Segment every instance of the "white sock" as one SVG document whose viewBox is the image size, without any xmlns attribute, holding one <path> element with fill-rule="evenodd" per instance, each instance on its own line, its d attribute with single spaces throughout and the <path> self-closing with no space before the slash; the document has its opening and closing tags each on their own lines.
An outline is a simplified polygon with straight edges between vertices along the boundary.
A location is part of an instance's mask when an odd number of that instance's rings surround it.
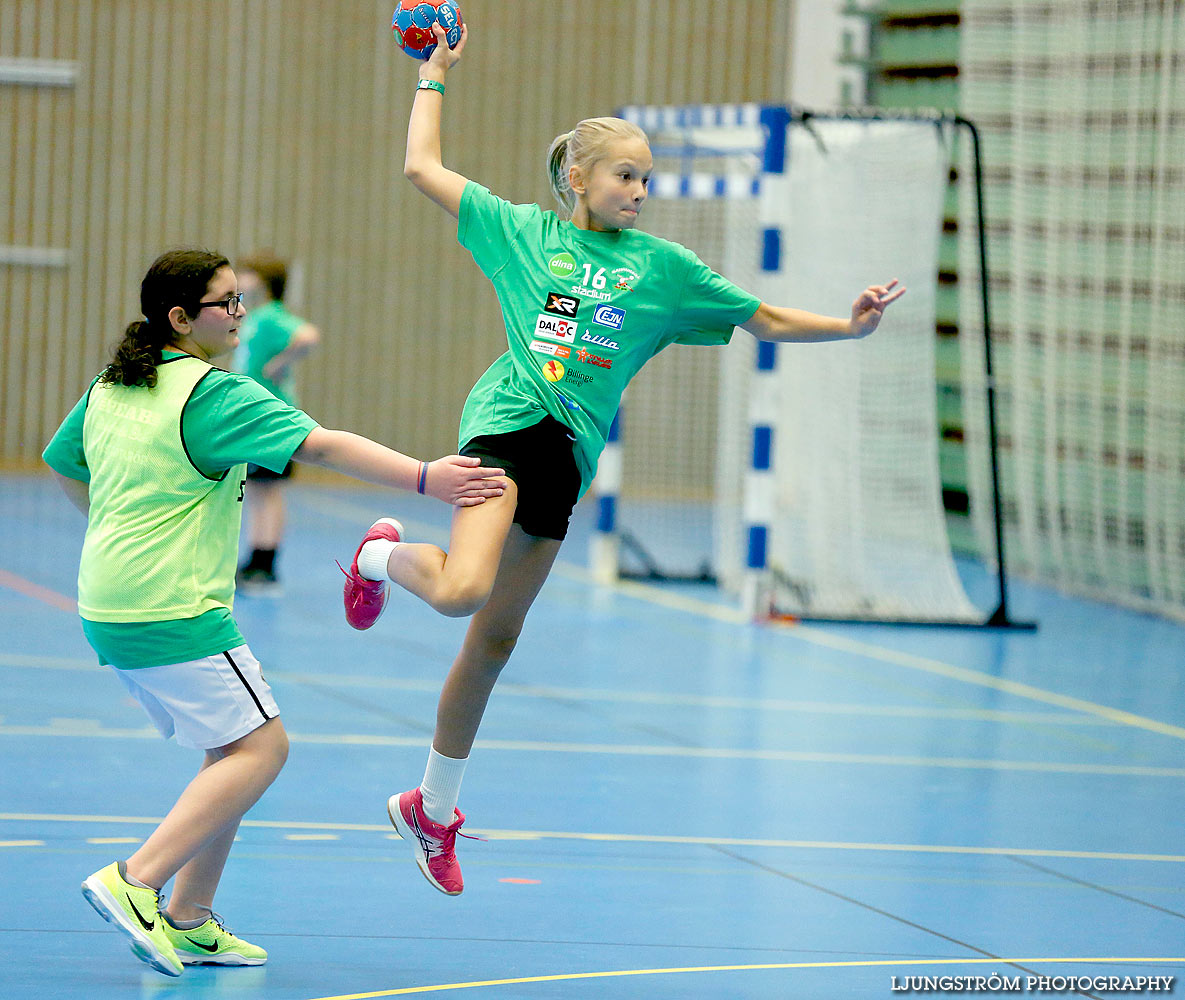
<svg viewBox="0 0 1185 1000">
<path fill-rule="evenodd" d="M 401 542 L 393 542 L 386 539 L 373 539 L 362 546 L 357 558 L 358 573 L 365 579 L 372 580 L 388 580 L 387 565 L 391 553 Z"/>
<path fill-rule="evenodd" d="M 454 821 L 454 812 L 459 796 L 459 791 L 467 762 L 467 758 L 457 759 L 443 756 L 433 748 L 430 751 L 424 778 L 420 788 L 423 798 L 424 813 L 433 821 L 448 826 Z"/>
</svg>

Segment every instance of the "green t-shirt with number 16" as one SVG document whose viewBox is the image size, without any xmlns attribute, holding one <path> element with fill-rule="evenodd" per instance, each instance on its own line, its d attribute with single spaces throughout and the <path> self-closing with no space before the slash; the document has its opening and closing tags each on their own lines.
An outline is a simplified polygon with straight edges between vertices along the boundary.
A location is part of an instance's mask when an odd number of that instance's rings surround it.
<svg viewBox="0 0 1185 1000">
<path fill-rule="evenodd" d="M 727 345 L 735 326 L 751 319 L 761 301 L 712 270 L 687 248 L 637 230 L 602 232 L 580 229 L 535 205 L 515 205 L 497 197 L 477 183 L 467 183 L 459 211 L 458 238 L 497 290 L 510 349 L 495 361 L 471 390 L 460 421 L 460 447 L 477 435 L 502 433 L 531 426 L 549 414 L 574 429 L 583 492 L 588 489 L 625 387 L 646 362 L 670 344 Z"/>
</svg>

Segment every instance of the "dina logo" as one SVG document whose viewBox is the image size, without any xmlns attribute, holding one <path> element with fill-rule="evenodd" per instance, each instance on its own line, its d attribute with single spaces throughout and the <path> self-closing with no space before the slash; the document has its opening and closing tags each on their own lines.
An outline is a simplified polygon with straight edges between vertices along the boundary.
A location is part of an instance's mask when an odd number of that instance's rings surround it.
<svg viewBox="0 0 1185 1000">
<path fill-rule="evenodd" d="M 566 252 L 560 252 L 552 257 L 548 262 L 548 268 L 553 275 L 560 278 L 567 278 L 576 272 L 576 262 L 572 255 Z"/>
</svg>

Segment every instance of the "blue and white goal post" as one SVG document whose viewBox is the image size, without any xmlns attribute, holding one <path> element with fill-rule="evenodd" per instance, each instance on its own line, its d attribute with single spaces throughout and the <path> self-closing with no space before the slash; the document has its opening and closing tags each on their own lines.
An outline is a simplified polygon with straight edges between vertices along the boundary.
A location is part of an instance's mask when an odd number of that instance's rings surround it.
<svg viewBox="0 0 1185 1000">
<path fill-rule="evenodd" d="M 626 107 L 619 114 L 646 129 L 656 164 L 639 227 L 687 246 L 719 272 L 766 302 L 844 317 L 863 288 L 897 278 L 909 291 L 888 309 L 877 333 L 865 340 L 802 344 L 759 343 L 743 330 L 735 331 L 728 348 L 672 347 L 649 364 L 632 384 L 593 489 L 599 514 L 592 569 L 604 581 L 620 576 L 715 580 L 756 617 L 981 624 L 985 615 L 971 604 L 957 574 L 947 535 L 939 469 L 935 337 L 939 238 L 958 122 L 948 117 L 821 114 L 779 105 L 742 104 L 681 107 Z"/>
</svg>

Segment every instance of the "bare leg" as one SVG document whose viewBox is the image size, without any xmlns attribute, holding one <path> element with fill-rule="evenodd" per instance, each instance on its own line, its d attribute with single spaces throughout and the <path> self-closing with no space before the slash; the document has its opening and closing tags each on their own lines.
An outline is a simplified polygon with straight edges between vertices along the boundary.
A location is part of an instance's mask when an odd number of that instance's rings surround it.
<svg viewBox="0 0 1185 1000">
<path fill-rule="evenodd" d="M 474 507 L 455 508 L 453 516 L 448 553 L 433 544 L 405 543 L 396 547 L 388 560 L 387 569 L 390 579 L 422 599 L 439 612 L 450 617 L 464 617 L 472 614 L 485 604 L 494 587 L 507 538 L 513 527 L 524 539 L 528 537 L 512 525 L 517 499 L 517 485 L 508 479 L 505 493 Z"/>
<path fill-rule="evenodd" d="M 279 718 L 274 718 L 235 742 L 208 753 L 197 776 L 192 780 L 163 821 L 126 863 L 129 874 L 148 885 L 158 888 L 192 862 L 193 868 L 179 884 L 178 893 L 185 901 L 212 899 L 230 845 L 241 818 L 272 783 L 286 760 L 289 741 Z M 174 912 L 178 920 L 186 918 Z"/>
<path fill-rule="evenodd" d="M 228 856 L 239 827 L 239 821 L 235 821 L 217 835 L 199 854 L 184 865 L 177 874 L 167 908 L 169 916 L 176 922 L 204 918 L 213 908 L 213 900 Z"/>
<path fill-rule="evenodd" d="M 276 550 L 282 540 L 285 527 L 285 504 L 280 480 L 253 480 L 249 481 L 246 492 L 250 524 L 250 542 L 253 549 L 266 550 Z"/>
<path fill-rule="evenodd" d="M 547 577 L 561 544 L 558 540 L 538 538 L 525 534 L 518 525 L 511 524 L 489 598 L 473 616 L 462 647 L 448 674 L 440 697 L 433 746 L 438 753 L 458 760 L 468 757 L 490 694 L 501 671 L 513 651 L 527 613 Z"/>
</svg>

